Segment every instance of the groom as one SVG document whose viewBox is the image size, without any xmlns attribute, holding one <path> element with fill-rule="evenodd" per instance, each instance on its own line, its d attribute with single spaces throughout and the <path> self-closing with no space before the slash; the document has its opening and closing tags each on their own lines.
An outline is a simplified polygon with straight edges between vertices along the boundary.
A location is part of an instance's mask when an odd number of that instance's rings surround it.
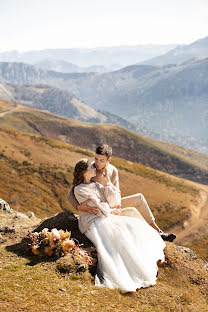
<svg viewBox="0 0 208 312">
<path fill-rule="evenodd" d="M 106 187 L 108 181 L 108 177 L 109 177 L 113 185 L 119 188 L 119 183 L 118 170 L 110 163 L 112 154 L 112 148 L 105 144 L 97 146 L 95 153 L 95 160 L 96 176 L 93 180 L 94 182 L 98 182 Z M 116 207 L 118 210 L 127 207 L 138 207 L 138 210 L 142 216 L 154 229 L 158 231 L 162 238 L 164 240 L 172 242 L 176 237 L 176 235 L 172 233 L 163 233 L 157 225 L 154 217 L 142 193 L 138 193 L 133 195 L 121 198 L 121 207 Z M 67 198 L 74 208 L 79 211 L 83 211 L 87 212 L 91 214 L 96 214 L 99 208 L 87 206 L 87 204 L 90 200 L 90 199 L 86 201 L 81 204 L 78 203 L 75 197 L 71 188 L 67 194 Z"/>
</svg>

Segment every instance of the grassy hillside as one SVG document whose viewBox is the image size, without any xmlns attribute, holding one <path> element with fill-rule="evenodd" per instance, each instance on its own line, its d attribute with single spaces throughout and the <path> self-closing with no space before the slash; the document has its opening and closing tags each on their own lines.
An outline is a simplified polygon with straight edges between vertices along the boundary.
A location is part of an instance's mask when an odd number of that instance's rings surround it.
<svg viewBox="0 0 208 312">
<path fill-rule="evenodd" d="M 20 312 L 24 311 L 33 312 L 37 312 L 41 311 L 46 312 L 66 311 L 82 312 L 89 311 L 93 312 L 97 311 L 104 312 L 121 312 L 126 311 L 165 312 L 169 311 L 180 312 L 194 312 L 198 311 L 203 312 L 207 311 L 208 295 L 208 276 L 204 262 L 196 257 L 191 251 L 187 252 L 176 245 L 172 243 L 167 243 L 165 254 L 167 262 L 166 266 L 159 268 L 157 283 L 155 286 L 144 289 L 140 289 L 136 292 L 123 295 L 116 290 L 112 290 L 105 288 L 94 287 L 94 278 L 87 272 L 78 274 L 70 273 L 60 273 L 57 269 L 57 259 L 51 258 L 39 258 L 36 256 L 27 254 L 20 246 L 21 239 L 27 234 L 27 231 L 34 228 L 41 220 L 22 220 L 14 219 L 12 215 L 4 214 L 0 211 L 0 226 L 5 225 L 15 228 L 16 234 L 9 233 L 0 235 L 0 310 L 6 312 L 15 311 Z"/>
<path fill-rule="evenodd" d="M 69 118 L 76 119 L 84 121 L 99 122 L 105 122 L 107 118 L 103 114 L 99 113 L 91 107 L 80 101 L 79 99 L 69 92 L 61 89 L 52 87 L 45 85 L 35 85 L 37 86 L 23 85 L 23 86 L 8 84 L 0 84 L 0 97 L 2 92 L 5 98 L 9 92 L 12 96 L 12 100 L 17 102 L 20 104 L 31 107 L 50 111 L 56 114 L 64 115 Z"/>
<path fill-rule="evenodd" d="M 173 175 L 189 179 L 201 183 L 207 184 L 208 178 L 208 156 L 173 145 L 164 143 L 141 136 L 123 128 L 113 125 L 84 123 L 60 117 L 46 112 L 20 106 L 16 110 L 0 118 L 0 126 L 25 131 L 31 133 L 38 134 L 53 138 L 67 143 L 94 150 L 96 145 L 104 142 L 112 146 L 114 155 L 134 162 L 138 162 L 146 166 L 169 173 Z M 1 101 L 2 108 L 4 102 L 7 106 L 7 102 Z"/>
<path fill-rule="evenodd" d="M 20 107 L 8 102 L 7 110 L 16 109 L 12 112 L 7 114 L 0 118 L 0 122 L 5 126 L 21 129 L 31 133 L 30 135 L 22 132 L 6 128 L 0 128 L 0 175 L 2 183 L 0 185 L 0 197 L 8 201 L 14 209 L 23 211 L 33 210 L 38 217 L 45 217 L 64 210 L 73 209 L 66 199 L 66 195 L 71 184 L 73 167 L 80 158 L 85 157 L 94 158 L 91 151 L 38 135 L 32 133 L 40 133 L 66 141 L 72 141 L 78 146 L 87 145 L 94 149 L 93 140 L 98 144 L 97 137 L 102 141 L 107 138 L 106 133 L 112 142 L 115 156 L 122 152 L 122 147 L 129 147 L 130 155 L 137 155 L 136 148 L 131 142 L 131 136 L 126 136 L 126 134 L 132 135 L 140 143 L 139 147 L 146 157 L 155 163 L 155 152 L 154 145 L 146 138 L 137 136 L 120 128 L 121 132 L 118 133 L 118 127 L 103 125 L 96 126 L 72 121 L 41 111 Z M 192 223 L 200 222 L 194 216 L 201 202 L 201 186 L 197 184 L 183 180 L 130 161 L 114 157 L 111 162 L 119 168 L 122 196 L 128 195 L 140 192 L 144 194 L 153 212 L 160 227 L 167 230 L 173 227 L 177 234 L 184 231 L 184 228 L 191 216 Z M 208 230 L 205 224 L 206 216 L 200 215 L 203 222 L 203 235 L 201 235 L 201 223 L 198 228 L 190 233 L 188 239 L 179 239 L 178 243 L 192 248 L 204 258 L 208 257 L 206 246 Z M 196 156 L 194 163 L 198 159 L 206 167 L 206 157 L 193 152 L 171 145 L 163 145 L 164 149 L 173 148 L 171 155 L 177 147 L 177 151 L 187 161 Z M 171 157 L 166 153 L 165 161 L 171 166 Z M 63 135 L 63 129 L 67 129 L 69 135 Z M 146 152 L 149 145 L 151 153 Z M 5 101 L 2 108 L 5 113 Z M 178 158 L 178 162 L 183 169 L 182 164 Z M 195 170 L 192 174 L 198 174 Z"/>
<path fill-rule="evenodd" d="M 33 210 L 37 216 L 43 217 L 51 215 L 59 211 L 72 208 L 66 199 L 66 195 L 72 182 L 72 174 L 74 165 L 80 158 L 87 157 L 92 160 L 93 158 L 93 153 L 83 149 L 44 137 L 35 135 L 31 135 L 17 131 L 0 128 L 0 163 L 1 167 L 0 176 L 2 182 L 0 185 L 0 196 L 8 202 L 13 208 L 22 211 Z M 119 171 L 122 196 L 133 194 L 140 192 L 144 194 L 150 205 L 159 224 L 164 228 L 168 228 L 178 223 L 183 223 L 190 215 L 190 205 L 197 205 L 199 199 L 198 192 L 198 185 L 192 184 L 186 181 L 146 167 L 142 165 L 130 162 L 123 159 L 113 158 L 112 163 L 118 167 Z"/>
<path fill-rule="evenodd" d="M 16 106 L 17 108 L 17 104 L 13 102 L 6 101 L 0 100 L 0 114 L 6 112 L 6 111 L 14 109 Z"/>
</svg>

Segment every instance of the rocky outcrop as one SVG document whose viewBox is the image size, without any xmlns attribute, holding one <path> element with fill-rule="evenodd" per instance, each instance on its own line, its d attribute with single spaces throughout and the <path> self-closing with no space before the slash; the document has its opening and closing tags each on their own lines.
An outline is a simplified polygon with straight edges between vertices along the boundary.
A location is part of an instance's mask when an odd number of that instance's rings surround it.
<svg viewBox="0 0 208 312">
<path fill-rule="evenodd" d="M 13 213 L 14 212 L 12 208 L 11 208 L 7 202 L 0 198 L 0 210 L 7 213 Z"/>
<path fill-rule="evenodd" d="M 6 213 L 10 213 L 14 215 L 14 218 L 26 219 L 27 220 L 33 217 L 34 217 L 34 213 L 30 211 L 29 210 L 26 214 L 19 212 L 15 211 L 11 208 L 7 202 L 0 198 L 0 209 L 1 211 Z"/>
</svg>

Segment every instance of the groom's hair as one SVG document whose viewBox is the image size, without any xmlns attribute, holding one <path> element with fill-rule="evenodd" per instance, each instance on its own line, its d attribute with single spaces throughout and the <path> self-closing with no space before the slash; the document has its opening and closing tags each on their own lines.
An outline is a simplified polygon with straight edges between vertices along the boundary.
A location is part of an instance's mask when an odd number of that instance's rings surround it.
<svg viewBox="0 0 208 312">
<path fill-rule="evenodd" d="M 112 155 L 112 148 L 106 144 L 102 144 L 102 145 L 97 146 L 96 151 L 95 150 L 96 154 L 104 155 L 108 158 L 110 158 Z"/>
</svg>

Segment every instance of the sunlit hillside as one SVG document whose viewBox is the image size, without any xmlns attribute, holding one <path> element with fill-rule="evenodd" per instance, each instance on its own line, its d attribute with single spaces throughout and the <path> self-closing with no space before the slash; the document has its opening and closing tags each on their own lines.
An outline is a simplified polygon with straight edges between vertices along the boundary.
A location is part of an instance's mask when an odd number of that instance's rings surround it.
<svg viewBox="0 0 208 312">
<path fill-rule="evenodd" d="M 71 184 L 73 167 L 78 160 L 83 157 L 93 158 L 93 152 L 49 138 L 6 128 L 0 128 L 0 197 L 6 200 L 13 209 L 24 212 L 33 211 L 37 217 L 27 220 L 14 218 L 14 216 L 0 211 L 0 228 L 7 226 L 14 229 L 16 233 L 0 233 L 0 309 L 5 312 L 11 312 L 15 305 L 16 311 L 44 312 L 53 311 L 90 311 L 118 311 L 123 312 L 125 306 L 126 311 L 138 310 L 150 312 L 170 311 L 205 312 L 207 308 L 207 269 L 204 261 L 198 258 L 193 252 L 172 243 L 168 243 L 165 252 L 167 263 L 164 267 L 159 268 L 157 282 L 155 286 L 139 290 L 132 294 L 121 295 L 117 290 L 95 287 L 93 278 L 88 271 L 84 274 L 60 273 L 57 268 L 58 260 L 53 258 L 43 258 L 26 254 L 21 244 L 21 239 L 26 236 L 28 230 L 34 229 L 40 222 L 37 218 L 47 217 L 71 207 L 66 200 L 66 194 Z M 158 223 L 164 230 L 173 226 L 178 227 L 179 233 L 183 231 L 187 224 L 205 204 L 203 195 L 207 195 L 206 186 L 181 179 L 121 158 L 113 158 L 112 163 L 118 167 L 122 194 L 123 196 L 142 191 L 149 203 Z M 194 245 L 198 255 L 208 260 L 206 245 L 204 240 L 204 248 L 200 250 Z M 199 241 L 203 245 L 203 238 Z"/>
<path fill-rule="evenodd" d="M 87 145 L 94 150 L 95 145 L 103 141 L 113 145 L 114 155 L 137 156 L 149 160 L 152 164 L 156 164 L 156 148 L 164 157 L 160 163 L 164 171 L 165 166 L 171 171 L 173 153 L 177 154 L 176 160 L 182 176 L 184 172 L 182 159 L 188 163 L 201 163 L 201 168 L 205 180 L 207 161 L 206 156 L 174 146 L 155 142 L 127 131 L 121 128 L 109 125 L 100 125 L 86 124 L 59 117 L 43 111 L 29 109 L 10 102 L 0 102 L 0 125 L 5 126 L 0 129 L 0 175 L 2 183 L 0 185 L 0 196 L 7 201 L 15 209 L 22 211 L 33 210 L 38 217 L 46 217 L 60 211 L 73 209 L 66 199 L 66 195 L 72 183 L 72 177 L 73 167 L 78 160 L 83 157 L 93 158 L 93 152 L 81 147 Z M 159 225 L 165 230 L 171 229 L 177 233 L 177 243 L 190 247 L 201 254 L 204 258 L 208 258 L 208 254 L 206 246 L 208 240 L 207 203 L 208 186 L 177 178 L 122 158 L 113 157 L 112 162 L 119 168 L 122 196 L 128 195 L 140 192 L 144 194 L 147 199 Z M 189 173 L 200 179 L 202 176 L 197 176 L 198 172 L 193 165 Z M 30 132 L 31 135 L 10 129 L 15 128 Z M 55 140 L 47 137 L 53 137 L 60 140 L 68 141 L 74 145 Z M 66 129 L 68 134 L 62 134 Z M 170 153 L 164 152 L 170 148 Z M 159 150 L 158 145 L 164 146 Z"/>
<path fill-rule="evenodd" d="M 168 311 L 181 312 L 207 312 L 208 288 L 208 275 L 204 261 L 196 257 L 193 252 L 172 243 L 167 243 L 165 251 L 165 256 L 168 263 L 163 267 L 159 267 L 157 284 L 152 287 L 141 289 L 134 293 L 130 293 L 122 295 L 118 290 L 113 290 L 94 286 L 94 279 L 88 271 L 79 274 L 71 273 L 61 273 L 58 269 L 58 265 L 59 259 L 55 259 L 51 257 L 43 258 L 26 253 L 25 250 L 21 244 L 21 240 L 40 220 L 35 219 L 25 220 L 14 219 L 12 215 L 0 212 L 0 226 L 6 225 L 15 229 L 15 233 L 4 233 L 0 238 L 0 311 L 5 312 L 16 311 L 20 312 L 24 311 L 33 312 L 79 311 L 104 312 L 130 312 L 134 311 L 157 312 L 164 312 Z"/>
<path fill-rule="evenodd" d="M 42 135 L 84 148 L 90 149 L 94 151 L 96 145 L 104 142 L 112 146 L 114 155 L 134 162 L 138 162 L 146 166 L 188 179 L 201 183 L 207 184 L 208 178 L 208 156 L 170 144 L 164 143 L 151 139 L 145 137 L 115 125 L 99 124 L 93 124 L 80 122 L 64 118 L 47 112 L 20 106 L 11 109 L 12 102 L 0 101 L 0 108 L 5 110 L 8 104 L 8 113 L 4 113 L 0 115 L 0 126 L 25 131 L 30 133 Z"/>
<path fill-rule="evenodd" d="M 33 211 L 37 217 L 47 217 L 64 210 L 73 210 L 66 198 L 67 193 L 72 183 L 72 178 L 73 168 L 75 164 L 80 158 L 87 157 L 92 160 L 94 154 L 90 151 L 86 150 L 41 136 L 35 135 L 31 135 L 18 131 L 0 128 L 0 178 L 2 182 L 0 185 L 0 197 L 7 201 L 14 209 L 24 212 L 29 211 Z M 140 192 L 144 194 L 153 212 L 159 226 L 165 230 L 176 226 L 176 233 L 183 233 L 185 228 L 189 222 L 196 223 L 196 226 L 201 227 L 207 219 L 203 216 L 203 224 L 200 226 L 200 209 L 205 205 L 208 191 L 205 186 L 181 179 L 123 159 L 113 157 L 112 163 L 118 167 L 119 172 L 122 197 Z M 194 239 L 200 238 L 201 247 L 193 241 L 192 237 L 194 233 L 186 240 L 187 245 L 192 243 L 191 247 L 204 256 L 204 258 L 208 257 L 207 250 L 203 244 L 206 240 L 207 232 L 206 227 L 201 235 L 195 234 Z M 194 230 L 197 234 L 198 227 Z M 183 244 L 183 239 L 178 241 Z"/>
<path fill-rule="evenodd" d="M 74 165 L 80 158 L 87 157 L 93 160 L 93 153 L 83 149 L 44 137 L 34 135 L 30 135 L 17 131 L 0 128 L 0 132 L 1 180 L 5 182 L 0 184 L 0 196 L 11 204 L 12 207 L 17 208 L 22 211 L 33 210 L 39 217 L 48 216 L 56 212 L 71 208 L 65 198 L 68 190 L 72 182 L 72 173 Z M 140 192 L 144 193 L 158 220 L 163 227 L 168 227 L 184 220 L 190 215 L 190 205 L 197 204 L 198 186 L 182 180 L 154 170 L 139 164 L 129 162 L 123 159 L 113 158 L 112 163 L 119 167 L 120 183 L 123 196 Z"/>
</svg>

